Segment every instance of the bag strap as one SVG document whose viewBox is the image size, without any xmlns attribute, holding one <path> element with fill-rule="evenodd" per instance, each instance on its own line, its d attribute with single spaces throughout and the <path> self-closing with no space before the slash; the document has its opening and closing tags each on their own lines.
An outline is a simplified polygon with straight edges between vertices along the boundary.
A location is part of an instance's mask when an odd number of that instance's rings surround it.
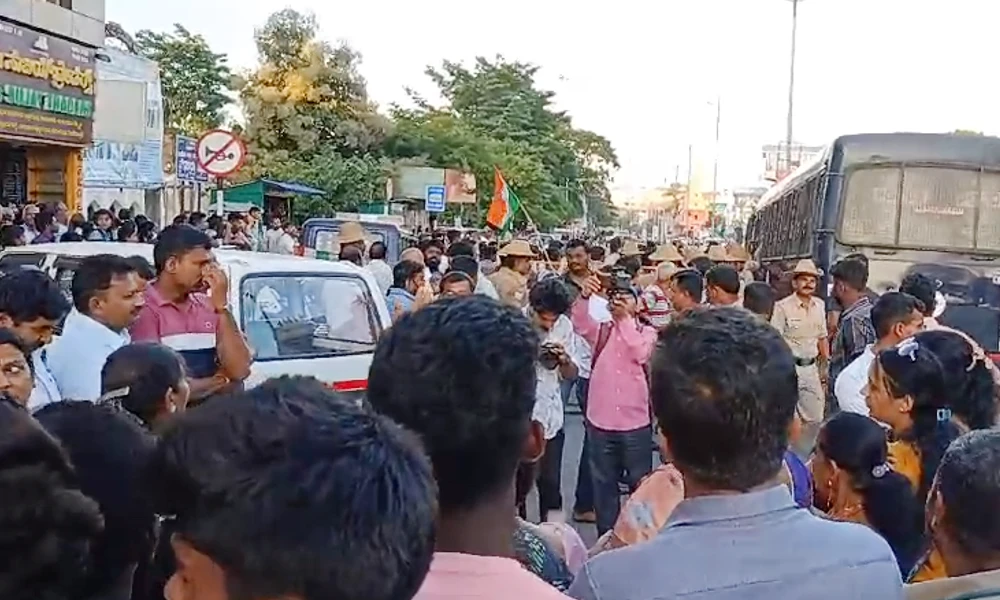
<svg viewBox="0 0 1000 600">
<path fill-rule="evenodd" d="M 596 366 L 598 358 L 605 348 L 610 339 L 612 328 L 612 323 L 600 323 L 598 334 L 594 349 L 591 367 Z"/>
</svg>

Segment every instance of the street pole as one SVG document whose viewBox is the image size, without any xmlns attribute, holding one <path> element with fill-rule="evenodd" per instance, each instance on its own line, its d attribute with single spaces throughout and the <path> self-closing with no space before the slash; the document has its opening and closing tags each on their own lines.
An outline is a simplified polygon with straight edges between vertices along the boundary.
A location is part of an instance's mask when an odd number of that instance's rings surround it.
<svg viewBox="0 0 1000 600">
<path fill-rule="evenodd" d="M 692 180 L 693 174 L 693 144 L 688 144 L 688 167 L 687 180 L 682 220 L 685 230 L 688 226 Z"/>
<path fill-rule="evenodd" d="M 791 0 L 792 4 L 792 25 L 790 59 L 790 69 L 788 95 L 785 156 L 786 162 L 786 174 L 791 171 L 792 159 L 793 127 L 794 101 L 795 68 L 796 64 L 796 49 L 798 4 L 801 0 Z"/>
<path fill-rule="evenodd" d="M 716 104 L 715 133 L 715 152 L 713 170 L 713 203 L 717 202 L 718 184 L 719 152 L 721 113 L 721 97 L 717 95 Z"/>
</svg>

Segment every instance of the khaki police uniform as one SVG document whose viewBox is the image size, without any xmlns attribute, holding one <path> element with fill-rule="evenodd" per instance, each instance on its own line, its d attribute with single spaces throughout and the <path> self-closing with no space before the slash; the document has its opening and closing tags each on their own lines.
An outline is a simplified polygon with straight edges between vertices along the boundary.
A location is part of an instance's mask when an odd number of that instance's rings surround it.
<svg viewBox="0 0 1000 600">
<path fill-rule="evenodd" d="M 783 337 L 791 349 L 796 361 L 799 384 L 799 414 L 806 423 L 821 423 L 824 416 L 825 399 L 817 362 L 819 354 L 818 342 L 827 336 L 825 303 L 820 299 L 812 296 L 804 303 L 795 293 L 775 303 L 774 311 L 771 324 Z"/>
<path fill-rule="evenodd" d="M 524 308 L 527 304 L 528 295 L 527 292 L 527 278 L 512 269 L 505 267 L 501 267 L 498 271 L 489 277 L 489 279 L 496 289 L 499 298 L 502 303 L 518 308 Z"/>
</svg>

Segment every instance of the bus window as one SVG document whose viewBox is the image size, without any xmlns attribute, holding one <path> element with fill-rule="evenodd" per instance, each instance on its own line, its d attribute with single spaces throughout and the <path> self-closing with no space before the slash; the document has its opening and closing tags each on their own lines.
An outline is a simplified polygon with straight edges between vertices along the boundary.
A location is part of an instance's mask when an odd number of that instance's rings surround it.
<svg viewBox="0 0 1000 600">
<path fill-rule="evenodd" d="M 903 168 L 903 190 L 899 222 L 899 246 L 953 249 L 974 249 L 975 212 L 979 201 L 979 171 L 942 168 Z"/>
<path fill-rule="evenodd" d="M 1000 174 L 984 172 L 981 176 L 981 191 L 982 195 L 977 234 L 977 248 L 983 250 L 1000 251 Z"/>
<path fill-rule="evenodd" d="M 896 228 L 899 216 L 897 208 L 901 170 L 897 167 L 876 167 L 856 170 L 848 176 L 844 197 L 843 220 L 840 233 L 843 242 L 850 244 L 870 244 L 891 246 L 896 244 Z"/>
</svg>

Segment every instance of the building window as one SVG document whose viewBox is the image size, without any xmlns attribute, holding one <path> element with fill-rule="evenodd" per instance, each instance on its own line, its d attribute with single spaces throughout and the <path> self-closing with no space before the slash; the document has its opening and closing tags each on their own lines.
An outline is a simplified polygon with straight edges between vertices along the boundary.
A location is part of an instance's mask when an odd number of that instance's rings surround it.
<svg viewBox="0 0 1000 600">
<path fill-rule="evenodd" d="M 50 3 L 56 4 L 63 8 L 72 10 L 73 6 L 73 0 L 46 0 Z"/>
</svg>

